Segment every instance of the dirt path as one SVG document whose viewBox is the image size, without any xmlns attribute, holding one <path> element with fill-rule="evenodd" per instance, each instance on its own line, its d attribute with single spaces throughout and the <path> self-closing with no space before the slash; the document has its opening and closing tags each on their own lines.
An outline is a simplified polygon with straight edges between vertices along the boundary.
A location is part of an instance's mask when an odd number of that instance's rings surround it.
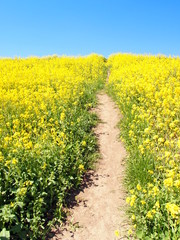
<svg viewBox="0 0 180 240">
<path fill-rule="evenodd" d="M 51 239 L 55 240 L 59 239 L 66 240 L 104 240 L 123 239 L 127 239 L 126 234 L 127 234 L 128 222 L 125 213 L 126 204 L 125 203 L 125 194 L 122 183 L 124 172 L 124 167 L 123 160 L 126 155 L 125 150 L 121 142 L 118 141 L 119 130 L 116 126 L 120 118 L 119 112 L 114 103 L 104 92 L 98 95 L 99 104 L 96 110 L 101 122 L 94 131 L 97 134 L 102 158 L 98 162 L 96 171 L 91 171 L 88 176 L 88 180 L 86 185 L 81 190 L 74 200 L 74 204 L 72 204 L 69 217 L 68 218 L 68 222 L 64 227 L 62 231 L 57 230 L 55 236 Z M 119 230 L 120 235 L 119 238 L 115 238 L 114 230 Z"/>
</svg>

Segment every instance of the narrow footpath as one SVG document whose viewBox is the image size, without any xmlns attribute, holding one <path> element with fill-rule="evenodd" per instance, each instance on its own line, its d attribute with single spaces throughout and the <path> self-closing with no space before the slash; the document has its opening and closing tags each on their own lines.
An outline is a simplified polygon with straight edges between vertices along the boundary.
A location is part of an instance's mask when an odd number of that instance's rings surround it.
<svg viewBox="0 0 180 240">
<path fill-rule="evenodd" d="M 97 134 L 101 157 L 97 164 L 96 171 L 91 172 L 89 181 L 90 183 L 75 197 L 76 202 L 70 210 L 70 214 L 67 223 L 61 231 L 57 229 L 55 234 L 52 240 L 60 240 L 58 239 L 67 240 L 104 240 L 127 239 L 128 219 L 125 213 L 126 208 L 125 197 L 125 191 L 123 187 L 124 167 L 124 160 L 126 153 L 122 143 L 118 140 L 119 132 L 117 125 L 121 117 L 118 109 L 113 101 L 103 92 L 98 95 L 98 105 L 95 111 L 98 115 L 101 121 L 95 130 L 96 136 Z M 119 237 L 115 237 L 115 230 L 119 230 Z"/>
</svg>

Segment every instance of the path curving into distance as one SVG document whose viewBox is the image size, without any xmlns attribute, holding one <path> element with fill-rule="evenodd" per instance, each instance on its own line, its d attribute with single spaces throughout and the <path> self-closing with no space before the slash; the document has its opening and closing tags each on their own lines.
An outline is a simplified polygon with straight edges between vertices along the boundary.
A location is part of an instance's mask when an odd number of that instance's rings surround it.
<svg viewBox="0 0 180 240">
<path fill-rule="evenodd" d="M 75 198 L 75 204 L 72 205 L 70 209 L 70 214 L 67 222 L 65 226 L 55 230 L 55 234 L 52 240 L 60 240 L 58 239 L 67 240 L 104 240 L 123 239 L 127 239 L 128 222 L 128 218 L 125 213 L 126 206 L 125 199 L 125 191 L 123 187 L 124 170 L 124 160 L 126 153 L 122 143 L 118 140 L 119 136 L 119 129 L 116 127 L 121 117 L 118 109 L 115 104 L 108 95 L 102 92 L 98 96 L 98 105 L 95 111 L 98 115 L 101 121 L 95 129 L 95 134 L 97 135 L 101 157 L 97 164 L 96 170 L 89 172 L 88 181 Z M 118 238 L 114 235 L 115 230 L 119 230 L 120 235 Z"/>
</svg>

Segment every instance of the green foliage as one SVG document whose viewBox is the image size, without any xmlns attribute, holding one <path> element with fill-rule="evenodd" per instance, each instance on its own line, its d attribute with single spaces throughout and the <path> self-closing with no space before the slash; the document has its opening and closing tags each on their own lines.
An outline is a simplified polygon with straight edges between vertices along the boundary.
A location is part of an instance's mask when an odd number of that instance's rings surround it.
<svg viewBox="0 0 180 240">
<path fill-rule="evenodd" d="M 1 193 L 0 198 L 0 239 L 9 239 L 11 234 L 11 239 L 43 239 L 51 224 L 56 219 L 62 219 L 65 200 L 69 193 L 70 189 L 78 187 L 82 180 L 82 176 L 86 170 L 92 167 L 97 149 L 96 138 L 92 132 L 92 128 L 97 122 L 97 117 L 88 110 L 96 104 L 96 93 L 104 84 L 106 73 L 106 68 L 102 64 L 101 73 L 92 81 L 91 76 L 86 80 L 82 77 L 86 68 L 78 70 L 81 77 L 76 89 L 68 89 L 68 100 L 63 100 L 57 97 L 57 92 L 49 103 L 44 99 L 41 104 L 46 103 L 46 110 L 42 110 L 37 115 L 31 106 L 27 106 L 24 110 L 19 108 L 15 111 L 14 107 L 11 102 L 7 103 L 6 108 L 2 115 L 8 117 L 8 124 L 5 125 L 3 121 L 0 121 L 1 128 L 4 128 L 4 132 L 0 132 L 2 139 L 0 143 L 0 189 Z M 55 82 L 49 82 L 49 88 L 53 92 L 57 86 Z M 28 116 L 24 114 L 27 108 L 34 113 Z M 67 76 L 71 64 L 67 61 Z M 96 70 L 91 66 L 86 69 Z M 23 138 L 20 137 L 20 133 L 24 134 Z M 73 95 L 75 90 L 76 95 Z M 54 217 L 54 220 L 50 220 Z"/>
<path fill-rule="evenodd" d="M 179 79 L 180 73 L 180 60 L 177 58 L 172 58 L 149 56 L 138 56 L 123 54 L 112 55 L 108 60 L 111 73 L 107 87 L 108 92 L 114 99 L 122 112 L 123 117 L 120 123 L 121 133 L 121 139 L 124 141 L 128 154 L 126 161 L 126 184 L 128 191 L 128 196 L 126 200 L 129 205 L 129 213 L 131 217 L 133 225 L 133 231 L 138 239 L 167 239 L 178 240 L 180 236 L 180 156 L 179 152 L 180 146 L 180 117 L 179 106 L 180 100 L 179 89 L 180 83 Z"/>
</svg>

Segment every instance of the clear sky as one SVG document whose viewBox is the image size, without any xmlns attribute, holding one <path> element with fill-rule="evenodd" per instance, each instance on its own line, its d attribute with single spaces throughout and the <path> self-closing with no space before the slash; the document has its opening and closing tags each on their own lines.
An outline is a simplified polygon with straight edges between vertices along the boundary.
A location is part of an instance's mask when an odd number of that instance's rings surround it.
<svg viewBox="0 0 180 240">
<path fill-rule="evenodd" d="M 101 54 L 107 57 L 113 53 L 119 52 L 156 54 L 160 54 L 180 56 L 180 0 L 0 0 L 0 57 L 25 57 L 34 55 L 39 56 L 45 56 L 54 54 L 61 55 L 86 55 L 93 52 Z"/>
</svg>

